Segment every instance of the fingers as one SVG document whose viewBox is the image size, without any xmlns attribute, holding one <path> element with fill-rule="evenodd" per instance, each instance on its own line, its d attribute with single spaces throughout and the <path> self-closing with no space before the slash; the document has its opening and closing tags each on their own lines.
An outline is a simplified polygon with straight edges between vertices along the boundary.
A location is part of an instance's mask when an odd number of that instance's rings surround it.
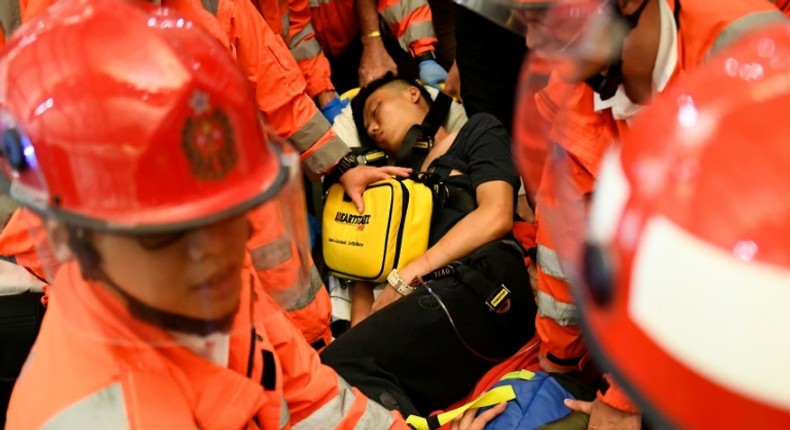
<svg viewBox="0 0 790 430">
<path fill-rule="evenodd" d="M 380 171 L 385 173 L 388 177 L 391 176 L 408 177 L 412 170 L 411 168 L 400 167 L 396 166 L 384 166 L 379 168 Z"/>
<path fill-rule="evenodd" d="M 592 410 L 592 402 L 587 402 L 578 400 L 570 399 L 565 399 L 564 404 L 569 408 L 575 411 L 583 412 L 584 413 L 590 415 Z"/>
<path fill-rule="evenodd" d="M 451 430 L 483 430 L 485 426 L 506 409 L 507 402 L 502 402 L 477 416 L 475 416 L 478 410 L 477 408 L 466 411 L 460 419 L 456 419 L 451 426 Z"/>
<path fill-rule="evenodd" d="M 346 191 L 349 197 L 355 206 L 357 210 L 360 214 L 364 213 L 364 201 L 362 197 L 362 192 L 356 192 Z"/>
</svg>

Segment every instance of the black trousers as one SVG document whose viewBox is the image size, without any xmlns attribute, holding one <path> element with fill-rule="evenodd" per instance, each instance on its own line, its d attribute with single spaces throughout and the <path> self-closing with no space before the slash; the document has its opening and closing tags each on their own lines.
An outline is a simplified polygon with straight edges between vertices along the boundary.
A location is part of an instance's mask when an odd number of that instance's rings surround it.
<svg viewBox="0 0 790 430">
<path fill-rule="evenodd" d="M 384 308 L 342 335 L 321 353 L 322 361 L 334 369 L 353 386 L 358 388 L 369 397 L 390 409 L 400 410 L 405 416 L 416 414 L 424 416 L 436 410 L 445 408 L 469 393 L 480 378 L 493 366 L 513 354 L 531 339 L 535 332 L 534 323 L 536 307 L 529 284 L 525 265 L 516 261 L 507 269 L 517 282 L 507 283 L 513 294 L 508 312 L 499 314 L 488 309 L 480 295 L 454 278 L 445 278 L 427 284 L 441 300 L 441 304 L 425 287 L 416 292 Z M 442 303 L 453 319 L 453 324 L 443 309 Z"/>
<path fill-rule="evenodd" d="M 6 413 L 12 389 L 38 333 L 45 309 L 41 304 L 42 293 L 27 293 L 5 296 L 0 296 L 0 409 L 0 429 L 5 427 Z"/>
</svg>

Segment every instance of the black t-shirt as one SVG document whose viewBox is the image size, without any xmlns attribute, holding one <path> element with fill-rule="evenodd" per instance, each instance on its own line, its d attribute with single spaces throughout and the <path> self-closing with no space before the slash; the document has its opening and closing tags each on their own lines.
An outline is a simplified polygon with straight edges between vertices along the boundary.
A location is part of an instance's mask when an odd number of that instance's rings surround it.
<svg viewBox="0 0 790 430">
<path fill-rule="evenodd" d="M 433 161 L 428 168 L 428 172 L 438 173 L 445 184 L 463 189 L 470 193 L 472 197 L 476 197 L 476 188 L 486 182 L 500 180 L 509 183 L 513 188 L 514 205 L 513 210 L 515 212 L 516 195 L 519 188 L 519 178 L 512 158 L 510 137 L 506 129 L 493 115 L 480 113 L 472 116 L 461 129 L 447 152 Z M 429 246 L 433 245 L 454 225 L 468 213 L 452 208 L 444 207 L 435 216 L 432 222 L 429 242 Z M 449 176 L 452 169 L 460 171 L 461 175 Z"/>
</svg>

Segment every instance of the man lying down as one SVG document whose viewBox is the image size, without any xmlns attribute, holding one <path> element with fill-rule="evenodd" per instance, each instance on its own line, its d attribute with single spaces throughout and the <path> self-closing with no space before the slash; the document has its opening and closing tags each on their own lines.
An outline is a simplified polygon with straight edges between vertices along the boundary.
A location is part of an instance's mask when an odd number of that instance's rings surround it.
<svg viewBox="0 0 790 430">
<path fill-rule="evenodd" d="M 450 133 L 441 126 L 426 90 L 414 82 L 388 76 L 368 85 L 353 100 L 353 114 L 363 145 L 373 145 L 424 175 L 430 175 L 453 192 L 467 195 L 466 203 L 439 205 L 432 219 L 428 251 L 398 270 L 394 285 L 386 285 L 374 303 L 372 315 L 341 336 L 322 353 L 322 360 L 365 394 L 389 408 L 400 410 L 405 415 L 427 415 L 438 409 L 443 409 L 467 394 L 486 371 L 515 352 L 533 337 L 536 308 L 530 287 L 523 249 L 512 237 L 519 177 L 513 164 L 508 133 L 492 115 L 474 114 L 460 130 Z M 426 275 L 457 261 L 474 270 L 482 280 L 471 287 L 469 280 L 456 274 L 422 282 Z M 504 284 L 511 292 L 507 305 L 493 310 L 486 304 L 485 287 L 498 288 Z M 424 125 L 416 139 L 421 142 L 433 142 L 421 153 L 415 149 L 404 156 L 403 144 L 414 140 L 414 126 Z"/>
</svg>

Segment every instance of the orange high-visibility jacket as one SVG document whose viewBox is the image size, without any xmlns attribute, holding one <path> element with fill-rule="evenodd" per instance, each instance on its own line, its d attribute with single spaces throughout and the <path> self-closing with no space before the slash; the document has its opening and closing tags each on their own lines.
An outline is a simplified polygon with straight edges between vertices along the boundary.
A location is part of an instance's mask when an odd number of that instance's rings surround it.
<svg viewBox="0 0 790 430">
<path fill-rule="evenodd" d="M 281 213 L 272 205 L 264 205 L 248 213 L 248 217 L 253 228 L 253 234 L 246 244 L 252 258 L 252 263 L 264 288 L 276 301 L 278 297 L 288 297 L 287 314 L 309 343 L 318 349 L 332 341 L 332 336 L 330 328 L 331 316 L 331 302 L 328 291 L 324 286 L 320 276 L 309 254 L 305 256 L 307 261 L 303 262 L 299 252 L 290 238 L 286 236 L 283 227 L 287 222 L 281 218 Z M 309 280 L 307 285 L 301 285 L 299 277 L 303 264 L 308 264 Z M 293 223 L 306 223 L 306 220 L 289 220 Z"/>
<path fill-rule="evenodd" d="M 101 286 L 83 281 L 76 263 L 68 263 L 58 272 L 48 310 L 37 341 L 14 390 L 9 408 L 7 430 L 23 430 L 44 428 L 213 429 L 306 429 L 325 428 L 408 429 L 400 415 L 386 410 L 351 387 L 331 369 L 321 364 L 318 355 L 304 340 L 269 296 L 265 294 L 250 268 L 243 270 L 242 299 L 230 333 L 228 366 L 224 367 L 201 357 L 175 341 L 168 331 L 133 318 L 120 301 Z"/>
<path fill-rule="evenodd" d="M 307 174 L 317 177 L 329 171 L 350 149 L 336 136 L 330 125 L 307 94 L 305 81 L 296 62 L 283 41 L 267 24 L 250 0 L 219 0 L 216 10 L 205 10 L 200 0 L 162 0 L 162 5 L 174 9 L 180 14 L 200 24 L 233 53 L 239 66 L 254 86 L 259 109 L 263 112 L 266 122 L 280 135 L 289 139 L 301 153 L 303 168 Z M 58 0 L 29 0 L 22 20 L 28 20 L 40 13 Z"/>
<path fill-rule="evenodd" d="M 329 63 L 322 50 L 315 36 L 308 0 L 251 0 L 258 8 L 266 21 L 274 32 L 280 35 L 288 46 L 301 71 L 307 86 L 307 94 L 314 98 L 321 93 L 335 91 L 334 86 L 331 81 L 331 75 Z"/>
<path fill-rule="evenodd" d="M 235 54 L 237 61 L 248 77 L 255 85 L 259 108 L 267 115 L 267 123 L 284 136 L 288 136 L 302 154 L 303 167 L 316 176 L 332 167 L 349 149 L 337 138 L 326 120 L 309 97 L 304 92 L 304 81 L 282 40 L 270 28 L 249 0 L 220 0 L 216 11 L 204 10 L 200 0 L 163 0 L 162 5 L 173 8 L 183 15 L 200 24 Z M 293 310 L 292 318 L 311 343 L 322 341 L 328 343 L 331 339 L 329 324 L 331 317 L 331 303 L 325 288 L 314 288 L 314 301 Z M 22 16 L 25 21 L 44 11 L 58 0 L 27 0 Z M 251 239 L 250 248 L 253 252 L 277 237 L 260 233 Z M 31 243 L 31 247 L 16 253 L 0 254 L 17 257 L 17 263 L 35 271 L 35 265 L 23 263 L 19 258 L 20 254 L 29 251 L 35 257 L 36 247 Z M 260 269 L 260 274 L 269 279 L 271 271 L 284 270 L 269 265 Z M 321 283 L 316 271 L 313 283 Z M 265 223 L 252 223 L 263 229 Z M 267 289 L 275 284 L 266 281 Z M 216 19 L 210 14 L 215 13 Z"/>
<path fill-rule="evenodd" d="M 577 214 L 556 215 L 562 198 L 564 204 L 575 199 L 580 206 L 593 191 L 604 151 L 626 130 L 626 123 L 613 120 L 609 111 L 596 113 L 593 108 L 593 92 L 583 84 L 567 84 L 553 78 L 548 87 L 536 97 L 539 113 L 550 127 L 549 140 L 561 147 L 562 151 L 551 151 L 538 189 L 536 215 L 538 251 L 538 315 L 536 319 L 537 331 L 542 340 L 540 354 L 542 361 L 557 369 L 574 369 L 583 363 L 587 353 L 577 323 L 578 310 L 575 305 L 561 263 L 559 242 L 564 237 L 584 234 L 584 216 Z M 784 21 L 784 17 L 770 3 L 760 0 L 726 0 L 715 2 L 700 0 L 687 0 L 682 3 L 678 36 L 678 63 L 669 85 L 686 72 L 704 61 L 712 53 L 729 44 L 742 34 L 756 27 Z M 566 169 L 551 168 L 565 164 Z M 674 2 L 666 0 L 671 9 Z"/>
<path fill-rule="evenodd" d="M 392 33 L 398 40 L 401 47 L 415 56 L 434 49 L 434 45 L 437 41 L 432 22 L 432 14 L 427 0 L 378 0 L 378 12 L 384 20 Z M 354 0 L 309 0 L 309 4 L 312 14 L 312 22 L 315 29 L 317 39 L 327 54 L 333 57 L 340 55 L 359 34 L 359 24 Z"/>
</svg>

